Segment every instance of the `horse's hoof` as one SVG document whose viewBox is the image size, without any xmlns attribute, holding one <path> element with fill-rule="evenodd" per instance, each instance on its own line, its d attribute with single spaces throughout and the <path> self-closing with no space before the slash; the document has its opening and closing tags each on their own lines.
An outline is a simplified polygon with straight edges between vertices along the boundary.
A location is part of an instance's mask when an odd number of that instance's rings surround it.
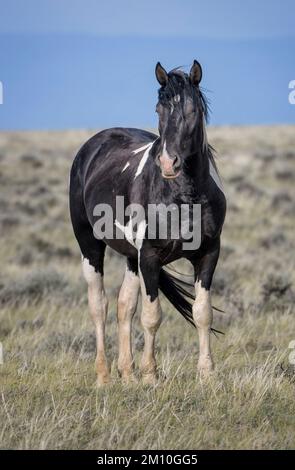
<svg viewBox="0 0 295 470">
<path fill-rule="evenodd" d="M 130 373 L 126 374 L 122 374 L 121 378 L 123 383 L 126 385 L 134 385 L 138 384 L 138 380 L 137 379 L 133 373 Z"/>
<path fill-rule="evenodd" d="M 208 379 L 213 376 L 214 369 L 212 368 L 200 368 L 202 369 L 198 369 L 197 378 L 198 379 Z"/>
<path fill-rule="evenodd" d="M 142 381 L 144 385 L 150 385 L 155 386 L 157 383 L 157 378 L 156 374 L 152 373 L 148 373 L 150 374 L 143 374 L 142 377 Z"/>
<path fill-rule="evenodd" d="M 110 383 L 110 379 L 109 375 L 104 375 L 100 376 L 97 376 L 96 385 L 99 389 L 100 388 Z"/>
<path fill-rule="evenodd" d="M 206 378 L 211 376 L 213 373 L 214 369 L 214 365 L 212 361 L 210 360 L 203 360 L 205 361 L 200 361 L 198 365 L 198 376 L 202 378 Z"/>
</svg>

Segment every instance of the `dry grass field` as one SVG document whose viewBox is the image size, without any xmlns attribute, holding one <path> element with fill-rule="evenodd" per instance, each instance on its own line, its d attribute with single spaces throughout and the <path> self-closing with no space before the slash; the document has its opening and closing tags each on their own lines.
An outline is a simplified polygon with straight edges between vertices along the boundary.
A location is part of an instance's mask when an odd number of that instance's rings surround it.
<svg viewBox="0 0 295 470">
<path fill-rule="evenodd" d="M 95 389 L 95 343 L 93 327 L 87 310 L 86 287 L 81 275 L 79 251 L 71 229 L 68 212 L 68 176 L 71 162 L 80 145 L 93 133 L 89 131 L 0 133 L 0 262 L 0 341 L 3 347 L 3 363 L 0 367 L 0 448 L 21 449 L 246 449 L 272 449 L 295 448 L 295 369 L 289 360 L 289 342 L 295 338 L 294 308 L 295 292 L 294 252 L 295 246 L 295 126 L 278 127 L 226 127 L 209 129 L 209 140 L 218 151 L 218 162 L 228 200 L 228 212 L 223 234 L 222 251 L 213 286 L 213 303 L 226 313 L 215 313 L 214 326 L 226 334 L 213 339 L 216 372 L 206 381 L 195 380 L 198 345 L 196 331 L 163 300 L 163 321 L 157 337 L 157 357 L 160 377 L 157 386 L 122 385 L 117 375 L 116 298 L 124 270 L 124 260 L 113 252 L 107 251 L 105 270 L 107 293 L 110 301 L 107 325 L 107 352 L 112 371 L 112 384 L 101 389 Z M 143 345 L 143 335 L 137 314 L 134 323 L 134 344 L 137 365 Z M 187 274 L 191 267 L 184 262 L 173 265 Z"/>
</svg>

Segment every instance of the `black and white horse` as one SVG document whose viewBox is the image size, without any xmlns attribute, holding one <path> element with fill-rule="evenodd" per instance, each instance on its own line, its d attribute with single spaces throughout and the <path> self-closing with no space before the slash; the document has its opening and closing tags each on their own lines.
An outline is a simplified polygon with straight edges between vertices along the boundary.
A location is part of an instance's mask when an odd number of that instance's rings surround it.
<svg viewBox="0 0 295 470">
<path fill-rule="evenodd" d="M 85 143 L 79 151 L 72 165 L 70 181 L 70 208 L 72 224 L 82 255 L 83 272 L 88 285 L 88 296 L 90 311 L 95 325 L 97 346 L 96 368 L 98 385 L 109 382 L 109 372 L 105 352 L 105 326 L 108 303 L 104 289 L 103 276 L 104 253 L 107 245 L 126 257 L 127 267 L 118 299 L 118 330 L 119 346 L 118 369 L 123 380 L 127 382 L 134 380 L 131 334 L 132 319 L 137 305 L 139 289 L 142 297 L 141 323 L 143 327 L 145 344 L 141 362 L 141 372 L 144 383 L 154 383 L 156 379 L 156 364 L 154 350 L 156 332 L 160 325 L 162 316 L 158 293 L 159 289 L 185 318 L 196 326 L 199 334 L 199 351 L 198 370 L 205 375 L 213 369 L 210 345 L 210 337 L 213 316 L 210 295 L 211 282 L 219 256 L 221 231 L 225 216 L 226 202 L 210 146 L 207 142 L 206 133 L 207 104 L 199 86 L 202 76 L 202 68 L 195 60 L 188 75 L 177 68 L 168 73 L 158 62 L 156 68 L 156 77 L 161 86 L 156 110 L 159 116 L 159 136 L 144 130 L 129 128 L 112 128 L 100 132 Z M 170 231 L 167 237 L 148 236 L 148 219 L 144 216 L 135 224 L 131 223 L 132 217 L 127 211 L 119 221 L 115 206 L 118 195 L 124 198 L 124 209 L 133 204 L 147 210 L 150 205 L 180 208 L 181 204 L 190 207 L 186 217 L 190 219 L 193 205 L 201 206 L 201 215 L 199 220 L 200 236 L 199 244 L 194 249 L 184 247 L 183 238 L 172 238 Z M 193 304 L 187 299 L 192 296 L 178 279 L 167 273 L 162 266 L 181 258 L 187 258 L 193 265 L 195 278 Z M 95 230 L 99 203 L 114 210 L 105 222 L 110 222 L 115 234 L 98 236 Z M 156 230 L 160 229 L 164 218 L 158 217 Z M 189 221 L 189 227 L 199 229 Z M 178 219 L 184 224 L 188 220 Z"/>
</svg>

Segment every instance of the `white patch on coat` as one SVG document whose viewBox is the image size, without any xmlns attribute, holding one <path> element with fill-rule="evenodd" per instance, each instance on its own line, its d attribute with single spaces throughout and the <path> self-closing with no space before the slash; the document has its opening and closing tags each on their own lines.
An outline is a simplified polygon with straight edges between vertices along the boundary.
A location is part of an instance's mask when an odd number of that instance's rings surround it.
<svg viewBox="0 0 295 470">
<path fill-rule="evenodd" d="M 135 241 L 133 239 L 133 233 L 132 220 L 130 217 L 130 219 L 126 226 L 122 225 L 116 218 L 115 223 L 115 224 L 124 234 L 126 239 L 130 244 L 136 248 L 137 248 L 136 245 Z"/>
<path fill-rule="evenodd" d="M 134 179 L 136 179 L 141 173 L 148 159 L 150 150 L 154 142 L 155 141 L 151 142 L 145 146 L 133 151 L 133 153 L 138 153 L 143 150 L 145 149 L 145 151 L 140 161 L 139 165 L 135 174 Z"/>
<path fill-rule="evenodd" d="M 220 178 L 213 165 L 211 161 L 209 159 L 209 169 L 210 175 L 213 179 L 216 184 L 221 191 L 224 192 L 224 189 Z"/>
<path fill-rule="evenodd" d="M 153 144 L 155 142 L 151 142 L 147 144 L 146 144 L 143 146 L 137 149 L 133 150 L 133 152 L 131 153 L 136 154 L 142 152 L 144 150 L 145 150 Z"/>
<path fill-rule="evenodd" d="M 121 172 L 122 173 L 130 166 L 130 162 L 127 162 Z"/>
<path fill-rule="evenodd" d="M 219 176 L 211 161 L 209 160 L 209 172 L 214 181 L 220 190 L 224 193 L 224 190 L 223 185 Z M 204 114 L 203 115 L 203 132 L 202 130 L 203 138 L 203 139 L 202 145 L 204 153 L 207 150 L 208 146 L 207 134 L 206 129 L 206 122 Z"/>
<path fill-rule="evenodd" d="M 129 221 L 126 226 L 122 225 L 116 218 L 115 223 L 115 225 L 123 232 L 126 239 L 130 244 L 139 250 L 140 250 L 142 245 L 145 234 L 146 227 L 147 225 L 145 220 L 143 220 L 139 223 L 138 228 L 135 239 L 135 241 L 133 237 L 133 231 L 132 218 L 130 217 Z"/>
<path fill-rule="evenodd" d="M 143 220 L 139 223 L 138 227 L 138 231 L 137 229 L 135 244 L 139 252 L 142 246 L 145 235 L 147 224 L 145 220 Z"/>
<path fill-rule="evenodd" d="M 206 121 L 204 113 L 203 115 L 202 124 L 203 130 L 202 128 L 203 140 L 202 144 L 203 150 L 204 151 L 206 151 L 208 146 L 207 134 L 206 129 Z"/>
<path fill-rule="evenodd" d="M 137 233 L 136 238 L 136 245 L 138 252 L 138 265 L 139 275 L 142 280 L 141 285 L 141 290 L 143 293 L 143 288 L 145 288 L 143 277 L 142 277 L 140 269 L 140 262 L 141 250 L 143 242 L 145 235 L 147 224 L 145 220 L 142 220 L 139 224 Z"/>
</svg>

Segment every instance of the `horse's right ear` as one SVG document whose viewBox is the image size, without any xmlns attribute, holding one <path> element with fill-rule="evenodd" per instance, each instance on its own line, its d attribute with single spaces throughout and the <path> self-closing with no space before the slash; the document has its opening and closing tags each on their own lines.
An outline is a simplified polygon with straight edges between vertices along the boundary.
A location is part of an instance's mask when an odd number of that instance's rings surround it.
<svg viewBox="0 0 295 470">
<path fill-rule="evenodd" d="M 163 86 L 167 84 L 168 80 L 168 75 L 166 71 L 159 62 L 156 65 L 155 71 L 156 77 L 160 85 Z"/>
</svg>

